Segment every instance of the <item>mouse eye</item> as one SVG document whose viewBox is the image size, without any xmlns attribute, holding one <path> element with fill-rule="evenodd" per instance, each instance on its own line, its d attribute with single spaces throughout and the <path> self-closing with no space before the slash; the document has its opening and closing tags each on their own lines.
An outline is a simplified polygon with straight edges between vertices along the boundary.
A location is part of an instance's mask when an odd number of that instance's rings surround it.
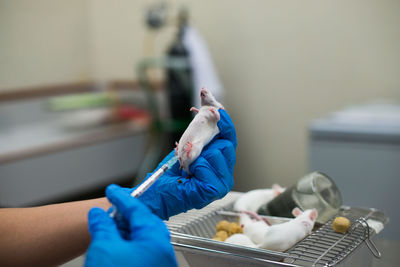
<svg viewBox="0 0 400 267">
<path fill-rule="evenodd" d="M 200 97 L 205 97 L 205 95 L 202 91 L 200 95 L 202 96 Z"/>
</svg>

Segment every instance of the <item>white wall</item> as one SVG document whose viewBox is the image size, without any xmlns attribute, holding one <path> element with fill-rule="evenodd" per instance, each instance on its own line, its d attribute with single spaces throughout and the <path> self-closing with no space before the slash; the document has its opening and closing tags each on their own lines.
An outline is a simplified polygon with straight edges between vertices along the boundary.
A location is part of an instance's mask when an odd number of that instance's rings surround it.
<svg viewBox="0 0 400 267">
<path fill-rule="evenodd" d="M 171 25 L 156 33 L 147 31 L 145 25 L 145 15 L 150 3 L 155 1 L 139 0 L 121 0 L 112 2 L 105 0 L 89 0 L 89 23 L 91 36 L 89 45 L 92 53 L 91 69 L 93 73 L 93 77 L 97 80 L 124 79 L 136 79 L 135 65 L 145 56 L 158 56 L 162 55 L 166 47 L 172 39 L 175 28 Z M 155 46 L 149 47 L 149 43 Z"/>
<path fill-rule="evenodd" d="M 243 190 L 268 186 L 275 182 L 288 186 L 307 171 L 307 125 L 312 119 L 347 105 L 379 98 L 400 98 L 400 1 L 394 0 L 346 0 L 324 1 L 255 0 L 239 1 L 224 0 L 182 1 L 168 1 L 176 7 L 183 3 L 190 7 L 192 23 L 198 28 L 207 41 L 226 89 L 226 106 L 236 125 L 239 139 L 238 158 L 236 170 L 236 189 Z M 8 45 L 0 44 L 0 88 L 4 87 L 4 78 L 11 85 L 28 82 L 75 80 L 84 73 L 98 80 L 134 78 L 134 65 L 143 55 L 143 40 L 145 33 L 143 18 L 144 11 L 149 1 L 142 0 L 138 1 L 123 0 L 110 2 L 105 0 L 71 1 L 42 1 L 31 3 L 27 1 L 11 2 L 19 4 L 0 3 L 1 38 L 7 40 Z M 173 31 L 169 30 L 157 38 L 156 54 L 160 54 L 169 42 Z M 3 27 L 4 15 L 8 20 L 25 22 L 14 29 L 10 26 Z M 53 13 L 39 9 L 36 5 L 53 7 Z M 12 55 L 17 59 L 11 65 L 2 63 Z M 40 72 L 32 62 L 45 61 Z M 33 53 L 24 50 L 20 43 L 35 48 Z M 26 15 L 14 9 L 23 4 Z M 40 29 L 51 25 L 50 30 Z M 88 27 L 77 27 L 83 23 Z"/>
<path fill-rule="evenodd" d="M 393 0 L 389 1 L 265 1 L 261 0 L 239 1 L 219 0 L 221 1 L 191 1 L 194 21 L 208 41 L 223 82 L 227 90 L 227 107 L 236 123 L 239 139 L 237 175 L 236 186 L 242 190 L 265 186 L 277 181 L 287 186 L 307 171 L 307 125 L 311 119 L 350 104 L 359 103 L 377 98 L 400 98 L 400 1 Z"/>
<path fill-rule="evenodd" d="M 102 80 L 115 79 L 132 79 L 134 74 L 134 62 L 138 62 L 140 58 L 142 47 L 142 41 L 145 29 L 143 26 L 143 13 L 141 9 L 144 1 L 131 1 L 127 0 L 119 1 L 98 1 L 94 0 L 89 2 L 90 6 L 89 13 L 90 41 L 89 46 L 93 55 L 91 63 L 94 78 Z"/>
<path fill-rule="evenodd" d="M 88 41 L 88 32 L 87 1 L 73 0 L 67 1 L 31 0 L 18 0 L 14 1 L 0 0 L 0 90 L 28 87 L 46 84 L 56 84 L 64 82 L 71 82 L 85 80 L 91 75 Z"/>
</svg>

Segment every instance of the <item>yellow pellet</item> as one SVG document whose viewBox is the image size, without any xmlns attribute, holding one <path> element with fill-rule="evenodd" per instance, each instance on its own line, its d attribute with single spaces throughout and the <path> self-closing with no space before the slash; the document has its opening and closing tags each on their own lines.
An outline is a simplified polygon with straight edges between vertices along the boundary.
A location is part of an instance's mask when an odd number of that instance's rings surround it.
<svg viewBox="0 0 400 267">
<path fill-rule="evenodd" d="M 336 217 L 332 224 L 332 226 L 333 230 L 339 233 L 346 233 L 350 227 L 351 224 L 349 219 L 348 219 L 344 217 Z"/>
<path fill-rule="evenodd" d="M 220 231 L 224 231 L 229 232 L 230 222 L 226 220 L 223 220 L 219 222 L 216 226 L 216 230 L 217 232 Z"/>
</svg>

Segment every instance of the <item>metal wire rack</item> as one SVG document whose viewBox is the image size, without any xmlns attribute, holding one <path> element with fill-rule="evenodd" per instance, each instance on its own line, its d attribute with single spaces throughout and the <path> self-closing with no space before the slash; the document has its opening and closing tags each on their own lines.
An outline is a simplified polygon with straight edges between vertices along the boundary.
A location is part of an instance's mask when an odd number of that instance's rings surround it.
<svg viewBox="0 0 400 267">
<path fill-rule="evenodd" d="M 346 217 L 351 221 L 352 225 L 348 232 L 344 234 L 334 232 L 331 226 L 334 218 L 322 225 L 318 225 L 312 233 L 285 253 L 261 249 L 250 248 L 217 241 L 211 239 L 215 233 L 215 227 L 219 220 L 237 221 L 239 215 L 231 210 L 234 202 L 241 193 L 231 192 L 223 199 L 215 202 L 200 210 L 191 210 L 186 213 L 171 217 L 166 223 L 171 232 L 172 242 L 176 249 L 190 250 L 189 257 L 199 258 L 199 255 L 213 255 L 213 259 L 220 257 L 226 262 L 233 262 L 232 258 L 239 259 L 259 265 L 280 266 L 333 266 L 338 265 L 365 242 L 367 246 L 375 257 L 380 257 L 380 253 L 370 239 L 376 232 L 368 226 L 367 220 L 372 219 L 380 222 L 384 225 L 389 219 L 379 210 L 350 207 L 342 207 L 337 215 Z M 271 217 L 267 216 L 272 223 L 280 223 L 289 220 L 288 218 Z M 207 261 L 211 260 L 208 256 Z M 228 263 L 223 265 L 230 266 Z"/>
<path fill-rule="evenodd" d="M 380 257 L 381 255 L 374 244 L 370 239 L 370 235 L 373 230 L 369 226 L 365 218 L 361 217 L 355 219 L 353 214 L 351 221 L 352 221 L 352 226 L 347 233 L 343 234 L 334 232 L 332 228 L 333 218 L 323 225 L 317 230 L 296 245 L 288 251 L 289 255 L 285 260 L 285 262 L 292 263 L 303 266 L 334 266 L 339 263 L 355 250 L 364 242 L 365 242 L 375 257 Z"/>
<path fill-rule="evenodd" d="M 190 210 L 184 213 L 171 217 L 166 223 L 169 229 L 173 233 L 183 233 L 202 237 L 211 238 L 214 234 L 216 224 L 213 224 L 215 220 L 214 212 L 224 210 L 231 205 L 237 198 L 240 194 L 233 192 L 222 199 L 215 201 L 209 205 L 201 209 L 197 210 Z"/>
</svg>

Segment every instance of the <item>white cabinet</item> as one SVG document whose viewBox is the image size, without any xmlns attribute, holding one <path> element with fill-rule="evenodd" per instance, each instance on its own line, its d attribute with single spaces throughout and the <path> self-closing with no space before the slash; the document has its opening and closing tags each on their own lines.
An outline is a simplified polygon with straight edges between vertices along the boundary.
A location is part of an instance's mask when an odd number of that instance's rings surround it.
<svg viewBox="0 0 400 267">
<path fill-rule="evenodd" d="M 313 121 L 310 126 L 309 155 L 309 171 L 319 170 L 333 178 L 342 194 L 344 205 L 378 208 L 385 212 L 391 220 L 382 233 L 383 238 L 400 240 L 400 229 L 398 225 L 400 219 L 400 105 L 392 104 L 370 104 L 349 108 L 332 114 L 324 118 Z"/>
</svg>

